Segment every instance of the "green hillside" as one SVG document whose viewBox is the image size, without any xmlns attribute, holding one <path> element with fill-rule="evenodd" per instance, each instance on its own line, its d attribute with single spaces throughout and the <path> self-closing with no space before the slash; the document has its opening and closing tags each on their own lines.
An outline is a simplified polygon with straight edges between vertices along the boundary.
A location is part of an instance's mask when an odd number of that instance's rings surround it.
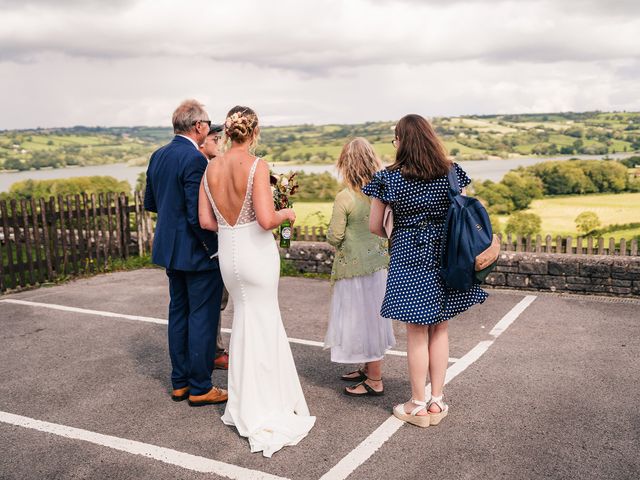
<svg viewBox="0 0 640 480">
<path fill-rule="evenodd" d="M 624 112 L 570 113 L 473 116 L 432 118 L 432 122 L 452 156 L 460 160 L 492 158 L 505 158 L 521 155 L 547 156 L 584 154 L 603 155 L 640 150 L 640 113 Z M 160 127 L 122 127 L 106 128 L 72 127 L 74 128 L 0 131 L 0 169 L 21 170 L 64 167 L 70 165 L 92 165 L 122 162 L 145 164 L 152 151 L 172 137 L 171 129 Z M 333 163 L 347 140 L 356 136 L 365 137 L 372 143 L 384 161 L 390 161 L 395 153 L 392 145 L 394 121 L 344 125 L 306 125 L 271 127 L 263 126 L 258 153 L 271 162 L 296 163 Z"/>
</svg>

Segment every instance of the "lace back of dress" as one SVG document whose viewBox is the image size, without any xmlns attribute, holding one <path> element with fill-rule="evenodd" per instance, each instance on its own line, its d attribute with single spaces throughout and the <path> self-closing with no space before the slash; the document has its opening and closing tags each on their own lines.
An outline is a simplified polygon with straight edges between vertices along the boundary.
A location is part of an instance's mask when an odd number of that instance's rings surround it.
<svg viewBox="0 0 640 480">
<path fill-rule="evenodd" d="M 259 158 L 256 158 L 250 170 L 250 171 L 247 183 L 247 190 L 241 211 L 236 222 L 236 225 L 246 224 L 256 220 L 256 216 L 253 201 L 253 187 L 255 171 L 258 164 Z"/>
<path fill-rule="evenodd" d="M 256 220 L 256 216 L 253 201 L 253 184 L 255 172 L 259 159 L 260 158 L 256 158 L 251 168 L 247 182 L 247 187 L 244 200 L 238 217 L 234 226 L 246 224 Z M 204 180 L 204 188 L 210 203 L 214 211 L 215 216 L 219 224 L 228 227 L 230 226 L 221 214 L 216 205 L 211 194 L 208 184 L 205 169 Z"/>
</svg>

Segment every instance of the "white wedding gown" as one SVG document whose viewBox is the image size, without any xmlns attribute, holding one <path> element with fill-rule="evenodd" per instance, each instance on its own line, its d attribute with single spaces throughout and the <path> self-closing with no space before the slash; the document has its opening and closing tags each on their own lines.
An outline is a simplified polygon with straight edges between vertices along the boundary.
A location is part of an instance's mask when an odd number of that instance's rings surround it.
<svg viewBox="0 0 640 480">
<path fill-rule="evenodd" d="M 222 420 L 225 424 L 235 426 L 240 435 L 248 438 L 252 452 L 262 451 L 266 458 L 285 446 L 295 445 L 306 436 L 315 423 L 315 417 L 311 416 L 304 397 L 280 314 L 278 292 L 280 257 L 272 232 L 264 229 L 257 223 L 252 199 L 253 179 L 258 160 L 256 159 L 250 171 L 244 202 L 236 224 L 232 226 L 222 217 L 212 197 L 205 177 L 204 186 L 218 223 L 219 261 L 223 281 L 233 301 L 234 311 L 232 330 L 229 346 L 228 400 Z"/>
</svg>

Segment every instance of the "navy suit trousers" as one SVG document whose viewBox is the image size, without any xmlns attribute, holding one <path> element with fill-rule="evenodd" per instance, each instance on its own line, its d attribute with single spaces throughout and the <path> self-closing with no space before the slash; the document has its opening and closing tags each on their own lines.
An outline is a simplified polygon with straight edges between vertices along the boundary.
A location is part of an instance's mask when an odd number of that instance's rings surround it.
<svg viewBox="0 0 640 480">
<path fill-rule="evenodd" d="M 219 270 L 211 270 L 194 272 L 166 269 L 169 280 L 170 296 L 168 331 L 169 352 L 172 364 L 172 384 L 174 389 L 190 386 L 190 395 L 200 395 L 207 393 L 212 387 L 211 377 L 216 350 L 216 340 L 223 284 Z"/>
</svg>

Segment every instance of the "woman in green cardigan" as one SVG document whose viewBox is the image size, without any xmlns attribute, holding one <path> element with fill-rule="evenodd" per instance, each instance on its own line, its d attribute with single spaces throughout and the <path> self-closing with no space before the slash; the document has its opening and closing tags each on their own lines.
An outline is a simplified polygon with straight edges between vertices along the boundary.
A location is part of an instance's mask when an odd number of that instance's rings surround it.
<svg viewBox="0 0 640 480">
<path fill-rule="evenodd" d="M 365 364 L 362 368 L 342 376 L 342 380 L 360 382 L 345 389 L 345 393 L 352 396 L 371 395 L 381 395 L 385 392 L 382 380 L 382 361 L 385 351 L 395 345 L 391 321 L 380 316 L 379 312 L 385 292 L 389 259 L 386 241 L 369 232 L 369 216 L 371 200 L 361 193 L 361 188 L 372 180 L 374 173 L 382 169 L 382 165 L 369 142 L 363 138 L 355 138 L 344 146 L 336 165 L 346 187 L 337 194 L 326 240 L 336 248 L 331 276 L 332 290 L 329 325 L 325 340 L 325 348 L 331 348 L 331 360 L 338 363 L 355 364 Z"/>
</svg>

